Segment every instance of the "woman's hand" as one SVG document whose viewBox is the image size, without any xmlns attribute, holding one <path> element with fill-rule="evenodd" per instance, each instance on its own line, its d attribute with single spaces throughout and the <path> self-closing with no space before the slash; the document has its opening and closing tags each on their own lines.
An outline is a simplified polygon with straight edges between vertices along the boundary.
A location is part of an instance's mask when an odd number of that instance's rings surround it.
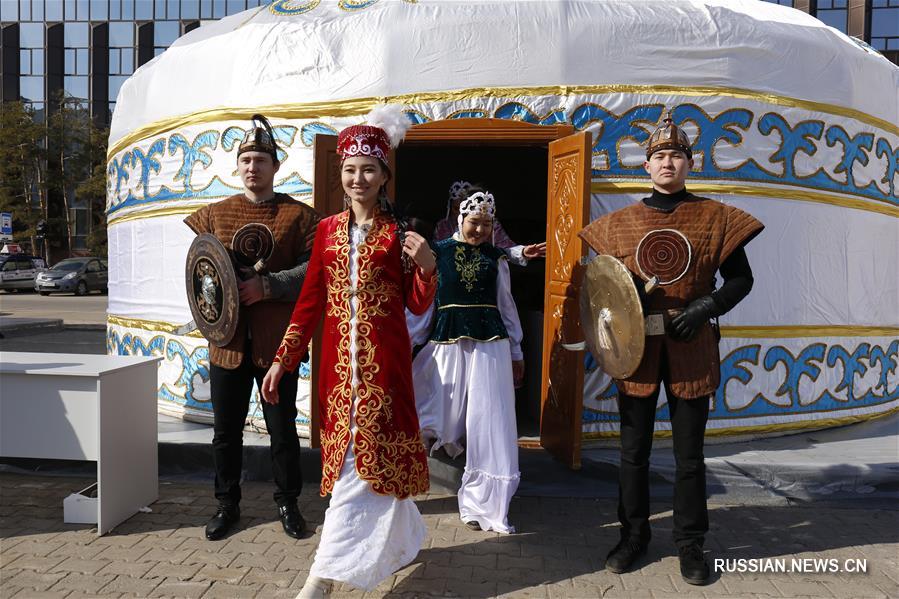
<svg viewBox="0 0 899 599">
<path fill-rule="evenodd" d="M 274 405 L 278 404 L 279 398 L 278 387 L 280 381 L 286 370 L 279 362 L 274 362 L 264 377 L 262 384 L 261 392 L 264 402 Z"/>
<path fill-rule="evenodd" d="M 422 236 L 409 230 L 405 235 L 405 242 L 403 247 L 403 251 L 410 256 L 423 272 L 426 276 L 432 274 L 436 268 L 436 261 L 432 252 L 429 246 Z"/>
<path fill-rule="evenodd" d="M 512 362 L 513 382 L 516 389 L 522 387 L 525 371 L 525 364 L 524 360 L 513 360 Z"/>
<path fill-rule="evenodd" d="M 535 244 L 531 244 L 524 247 L 522 252 L 525 258 L 529 260 L 537 258 L 545 258 L 546 254 L 546 241 L 539 243 Z"/>
</svg>

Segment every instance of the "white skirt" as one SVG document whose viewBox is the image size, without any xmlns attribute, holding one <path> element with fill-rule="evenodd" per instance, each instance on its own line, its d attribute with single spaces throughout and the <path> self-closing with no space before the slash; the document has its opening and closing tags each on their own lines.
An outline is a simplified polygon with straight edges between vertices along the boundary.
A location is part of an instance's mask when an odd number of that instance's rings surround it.
<svg viewBox="0 0 899 599">
<path fill-rule="evenodd" d="M 326 512 L 319 545 L 309 575 L 347 583 L 355 587 L 370 591 L 396 571 L 413 561 L 424 544 L 426 536 L 426 527 L 415 503 L 410 499 L 400 500 L 393 496 L 376 494 L 367 482 L 360 479 L 355 471 L 353 445 L 351 441 L 338 479 L 334 486 L 329 506 Z"/>
<path fill-rule="evenodd" d="M 458 498 L 460 517 L 463 521 L 477 521 L 482 529 L 505 533 L 515 532 L 508 522 L 508 508 L 520 481 L 514 389 L 509 341 L 505 339 L 487 342 L 463 339 L 451 344 L 428 343 L 417 356 L 413 365 L 416 404 L 422 429 L 432 428 L 437 439 L 431 451 L 442 446 L 451 458 L 466 450 L 466 465 Z"/>
</svg>

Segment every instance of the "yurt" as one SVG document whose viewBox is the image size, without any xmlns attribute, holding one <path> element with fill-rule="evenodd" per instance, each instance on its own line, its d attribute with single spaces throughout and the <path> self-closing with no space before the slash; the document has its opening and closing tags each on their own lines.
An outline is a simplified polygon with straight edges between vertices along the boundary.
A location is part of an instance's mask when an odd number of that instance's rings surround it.
<svg viewBox="0 0 899 599">
<path fill-rule="evenodd" d="M 182 220 L 194 210 L 241 191 L 235 148 L 257 111 L 270 118 L 283 152 L 276 188 L 327 213 L 341 209 L 333 148 L 335 132 L 364 118 L 379 103 L 401 104 L 414 125 L 396 152 L 393 200 L 408 213 L 434 222 L 445 214 L 448 188 L 457 179 L 488 185 L 497 199 L 497 218 L 519 244 L 547 240 L 547 257 L 513 269 L 513 289 L 525 331 L 527 383 L 519 392 L 520 429 L 574 466 L 582 444 L 617 436 L 616 387 L 588 352 L 570 350 L 579 339 L 576 276 L 590 254 L 576 234 L 589 221 L 649 194 L 642 146 L 667 111 L 692 139 L 696 164 L 687 184 L 691 192 L 739 207 L 765 223 L 765 231 L 746 247 L 756 283 L 749 297 L 721 319 L 721 385 L 712 400 L 708 435 L 723 437 L 770 434 L 851 423 L 899 410 L 899 87 L 899 69 L 872 49 L 799 11 L 756 0 L 459 0 L 280 0 L 194 29 L 132 75 L 119 94 L 111 129 L 108 159 L 109 293 L 108 352 L 160 355 L 158 410 L 194 421 L 210 422 L 207 342 L 182 326 L 191 320 L 184 283 L 185 255 L 194 235 Z M 310 367 L 305 364 L 298 396 L 300 434 L 310 435 Z M 664 397 L 656 421 L 660 437 L 670 430 Z"/>
</svg>

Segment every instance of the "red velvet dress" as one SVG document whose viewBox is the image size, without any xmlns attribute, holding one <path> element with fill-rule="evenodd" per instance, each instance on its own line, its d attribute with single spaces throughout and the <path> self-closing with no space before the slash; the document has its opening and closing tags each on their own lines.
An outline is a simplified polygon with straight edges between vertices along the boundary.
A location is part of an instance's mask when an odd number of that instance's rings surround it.
<svg viewBox="0 0 899 599">
<path fill-rule="evenodd" d="M 365 242 L 358 247 L 356 288 L 352 288 L 350 274 L 350 212 L 346 211 L 319 222 L 304 284 L 275 360 L 290 370 L 294 370 L 306 353 L 309 342 L 323 312 L 324 320 L 321 362 L 318 381 L 323 471 L 320 491 L 323 496 L 331 491 L 340 473 L 351 437 L 351 412 L 355 420 L 355 434 L 352 439 L 357 477 L 369 483 L 374 492 L 401 499 L 426 492 L 429 487 L 426 454 L 420 437 L 411 376 L 411 350 L 404 314 L 404 306 L 417 315 L 426 311 L 433 300 L 436 288 L 436 276 L 425 277 L 417 267 L 407 270 L 403 268 L 402 250 L 395 223 L 388 215 L 377 212 Z M 355 365 L 351 359 L 351 299 L 357 298 Z M 357 369 L 357 386 L 353 388 L 353 367 Z"/>
</svg>

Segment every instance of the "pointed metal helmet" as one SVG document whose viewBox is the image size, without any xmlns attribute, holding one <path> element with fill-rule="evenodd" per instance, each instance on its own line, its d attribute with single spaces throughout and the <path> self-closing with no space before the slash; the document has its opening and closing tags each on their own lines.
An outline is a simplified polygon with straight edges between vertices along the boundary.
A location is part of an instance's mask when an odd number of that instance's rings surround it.
<svg viewBox="0 0 899 599">
<path fill-rule="evenodd" d="M 651 136 L 646 151 L 646 156 L 647 160 L 656 151 L 668 149 L 680 150 L 686 154 L 688 158 L 692 158 L 692 149 L 690 140 L 684 131 L 673 122 L 670 111 L 667 111 L 661 124 Z"/>
<path fill-rule="evenodd" d="M 267 119 L 262 114 L 255 114 L 250 118 L 253 121 L 251 129 L 247 131 L 238 148 L 238 156 L 244 152 L 253 151 L 263 152 L 270 154 L 275 162 L 279 160 L 277 155 L 278 149 L 272 128 Z"/>
</svg>

